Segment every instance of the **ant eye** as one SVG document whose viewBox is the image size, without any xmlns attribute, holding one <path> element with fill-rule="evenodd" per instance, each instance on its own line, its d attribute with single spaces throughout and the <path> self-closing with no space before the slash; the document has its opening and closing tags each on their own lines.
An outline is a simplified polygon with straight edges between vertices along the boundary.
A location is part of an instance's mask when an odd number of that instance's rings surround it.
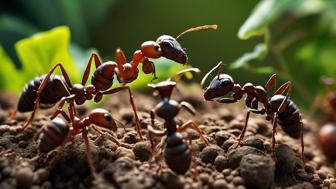
<svg viewBox="0 0 336 189">
<path fill-rule="evenodd" d="M 107 114 L 104 114 L 104 117 L 106 121 L 111 122 L 112 120 L 112 119 L 111 115 Z"/>
</svg>

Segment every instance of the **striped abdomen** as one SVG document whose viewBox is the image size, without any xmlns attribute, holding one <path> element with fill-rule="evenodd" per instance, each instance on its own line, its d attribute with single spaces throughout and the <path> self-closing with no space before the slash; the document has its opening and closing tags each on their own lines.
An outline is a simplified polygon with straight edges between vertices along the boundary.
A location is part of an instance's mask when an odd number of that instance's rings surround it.
<svg viewBox="0 0 336 189">
<path fill-rule="evenodd" d="M 66 138 L 69 131 L 69 127 L 68 126 L 62 119 L 58 118 L 54 118 L 54 119 L 50 121 L 45 124 L 39 140 L 39 151 L 43 153 L 47 153 L 53 150 L 62 144 Z"/>
<path fill-rule="evenodd" d="M 99 91 L 103 91 L 108 89 L 112 86 L 114 77 L 115 69 L 117 66 L 118 65 L 114 62 L 110 61 L 108 62 L 106 62 L 99 66 L 94 72 L 91 79 L 91 84 L 94 85 L 96 90 Z"/>
<path fill-rule="evenodd" d="M 287 102 L 286 108 L 283 112 L 278 114 L 278 122 L 282 127 L 283 130 L 290 136 L 294 138 L 299 138 L 300 136 L 301 122 L 300 111 L 296 106 L 293 101 L 289 99 Z M 279 107 L 285 98 L 285 96 L 281 95 L 276 95 L 271 98 L 270 102 L 272 109 L 276 111 Z"/>
<path fill-rule="evenodd" d="M 166 163 L 171 170 L 178 174 L 185 174 L 188 170 L 190 166 L 191 162 L 191 154 L 188 145 L 183 142 L 183 138 L 181 134 L 177 133 L 172 133 L 167 136 L 167 143 L 164 154 Z"/>
<path fill-rule="evenodd" d="M 51 75 L 47 84 L 45 88 L 42 92 L 40 98 L 40 103 L 48 105 L 48 104 L 52 104 L 52 105 L 59 101 L 62 97 L 68 96 L 70 94 L 63 78 L 57 75 Z M 26 112 L 31 111 L 34 109 L 34 103 L 37 97 L 37 92 L 42 82 L 46 76 L 47 75 L 43 75 L 38 77 L 37 77 L 32 80 L 27 84 L 25 86 L 21 95 L 19 99 L 18 106 L 18 111 L 22 112 Z"/>
</svg>

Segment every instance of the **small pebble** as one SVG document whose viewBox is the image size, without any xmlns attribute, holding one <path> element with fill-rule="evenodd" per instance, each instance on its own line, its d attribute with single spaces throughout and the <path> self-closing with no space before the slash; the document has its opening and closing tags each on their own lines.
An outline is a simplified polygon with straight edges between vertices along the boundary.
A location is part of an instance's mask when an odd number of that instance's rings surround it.
<svg viewBox="0 0 336 189">
<path fill-rule="evenodd" d="M 256 148 L 260 150 L 264 150 L 264 143 L 262 139 L 261 141 L 261 139 L 254 136 L 252 136 L 247 138 L 243 141 L 242 146 L 250 146 Z"/>
<path fill-rule="evenodd" d="M 126 157 L 133 159 L 134 159 L 134 154 L 132 150 L 122 147 L 118 147 L 116 150 L 116 154 L 117 158 Z"/>
<path fill-rule="evenodd" d="M 228 189 L 228 185 L 227 187 L 228 183 L 227 184 L 226 180 L 222 179 L 219 179 L 215 181 L 214 181 L 213 185 L 213 189 Z"/>
<path fill-rule="evenodd" d="M 238 176 L 236 177 L 234 177 L 232 181 L 233 184 L 237 186 L 242 185 L 244 185 L 244 181 L 242 177 Z"/>
<path fill-rule="evenodd" d="M 308 173 L 314 173 L 315 172 L 315 168 L 311 165 L 307 164 L 306 166 L 305 164 L 305 171 Z"/>
<path fill-rule="evenodd" d="M 205 147 L 200 154 L 200 156 L 201 160 L 205 163 L 209 163 L 213 164 L 215 160 L 216 157 L 218 156 L 220 148 L 219 147 L 214 145 L 210 145 L 210 146 Z"/>
<path fill-rule="evenodd" d="M 228 168 L 228 159 L 225 157 L 221 155 L 218 155 L 215 159 L 214 164 L 217 170 L 218 171 L 222 171 L 224 169 Z"/>
<path fill-rule="evenodd" d="M 129 131 L 128 133 L 127 131 L 125 138 L 124 136 L 124 141 L 129 144 L 135 144 L 137 141 L 137 135 L 136 131 Z"/>
<path fill-rule="evenodd" d="M 244 146 L 242 147 L 241 147 L 232 152 L 228 155 L 228 159 L 229 167 L 233 169 L 237 168 L 239 166 L 241 159 L 245 156 L 249 154 L 264 155 L 266 155 L 263 152 L 255 148 L 248 146 Z"/>
<path fill-rule="evenodd" d="M 216 142 L 218 146 L 222 146 L 222 144 L 232 136 L 231 134 L 226 131 L 218 131 L 217 133 L 216 131 L 215 138 Z"/>
<path fill-rule="evenodd" d="M 33 177 L 34 175 L 32 171 L 29 167 L 25 167 L 23 168 L 19 168 L 19 169 L 16 173 L 15 178 L 16 176 L 17 185 L 18 183 L 19 188 L 30 188 L 33 183 Z"/>
<path fill-rule="evenodd" d="M 226 153 L 230 147 L 234 144 L 237 143 L 235 142 L 237 141 L 232 138 L 231 138 L 227 140 L 221 145 L 222 150 L 223 148 Z"/>
<path fill-rule="evenodd" d="M 232 170 L 230 169 L 224 169 L 222 172 L 223 175 L 226 176 L 230 175 L 230 174 Z"/>
<path fill-rule="evenodd" d="M 319 177 L 323 180 L 324 180 L 328 177 L 327 176 L 323 171 L 319 170 L 318 169 L 317 173 Z"/>
<path fill-rule="evenodd" d="M 137 159 L 139 159 L 141 161 L 148 161 L 151 155 L 151 144 L 147 141 L 142 141 L 137 143 L 136 143 L 133 148 L 132 150 Z"/>
<path fill-rule="evenodd" d="M 331 184 L 329 180 L 324 180 L 323 182 L 323 186 L 326 187 L 330 187 L 330 183 Z"/>
</svg>

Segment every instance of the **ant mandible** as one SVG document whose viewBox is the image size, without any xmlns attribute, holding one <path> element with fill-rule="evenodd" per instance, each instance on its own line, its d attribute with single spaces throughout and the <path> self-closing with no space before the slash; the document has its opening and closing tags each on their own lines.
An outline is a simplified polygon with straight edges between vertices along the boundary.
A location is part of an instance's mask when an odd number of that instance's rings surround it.
<svg viewBox="0 0 336 189">
<path fill-rule="evenodd" d="M 196 111 L 192 105 L 185 101 L 179 102 L 175 101 L 170 98 L 172 92 L 176 85 L 176 82 L 170 79 L 160 82 L 156 84 L 148 84 L 148 86 L 158 91 L 161 98 L 161 102 L 151 111 L 151 124 L 148 128 L 149 136 L 152 147 L 154 150 L 154 145 L 152 140 L 152 136 L 162 137 L 166 136 L 164 155 L 165 161 L 169 168 L 178 174 L 185 174 L 188 170 L 191 163 L 192 155 L 188 146 L 183 140 L 183 136 L 179 133 L 184 131 L 189 128 L 194 129 L 199 135 L 204 142 L 208 145 L 207 139 L 202 135 L 202 131 L 198 128 L 196 123 L 194 121 L 190 120 L 186 122 L 180 126 L 176 123 L 174 119 L 178 114 L 181 109 L 184 108 L 193 115 L 195 115 Z M 164 120 L 164 126 L 165 130 L 154 129 L 155 114 Z M 192 71 L 198 72 L 200 70 L 193 68 L 183 70 L 175 75 L 176 76 Z"/>
<path fill-rule="evenodd" d="M 204 96 L 205 100 L 209 101 L 213 101 L 221 103 L 234 103 L 241 99 L 246 93 L 245 104 L 248 108 L 244 127 L 239 137 L 237 147 L 241 145 L 248 123 L 250 112 L 258 114 L 266 115 L 266 119 L 273 122 L 272 145 L 273 153 L 275 148 L 275 136 L 277 124 L 281 125 L 283 130 L 290 136 L 294 138 L 301 138 L 301 157 L 304 162 L 303 125 L 299 109 L 296 106 L 293 101 L 289 99 L 291 95 L 291 82 L 289 81 L 280 86 L 271 97 L 267 97 L 267 91 L 273 86 L 275 86 L 277 74 L 272 75 L 264 87 L 262 86 L 256 86 L 251 83 L 246 83 L 242 88 L 239 84 L 235 84 L 233 78 L 227 74 L 220 74 L 220 70 L 225 65 L 221 62 L 205 75 L 201 82 L 202 87 L 208 76 L 217 68 L 217 76 L 214 77 L 209 86 L 205 89 Z M 231 98 L 222 97 L 231 92 L 232 93 Z M 263 108 L 257 109 L 260 102 L 263 106 Z M 282 95 L 287 90 L 286 96 Z"/>
<path fill-rule="evenodd" d="M 183 64 L 187 63 L 187 55 L 177 40 L 181 36 L 187 33 L 194 31 L 206 29 L 216 29 L 217 25 L 206 25 L 188 29 L 181 33 L 176 39 L 167 35 L 163 35 L 158 38 L 156 42 L 148 41 L 143 43 L 140 50 L 135 51 L 133 59 L 130 63 L 127 63 L 126 58 L 122 50 L 118 48 L 116 51 L 115 62 L 109 61 L 102 64 L 97 54 L 92 53 L 84 73 L 81 84 L 72 84 L 62 64 L 57 64 L 45 75 L 40 76 L 33 79 L 25 86 L 19 100 L 17 111 L 24 112 L 33 111 L 30 117 L 21 130 L 23 130 L 32 122 L 35 114 L 40 104 L 54 104 L 60 102 L 52 118 L 56 117 L 62 110 L 65 102 L 68 102 L 69 106 L 74 109 L 74 103 L 79 105 L 93 98 L 96 103 L 102 99 L 103 95 L 116 93 L 123 90 L 127 90 L 128 92 L 136 123 L 136 129 L 140 139 L 143 140 L 140 124 L 130 87 L 125 85 L 135 80 L 138 76 L 138 64 L 143 62 L 143 71 L 146 73 L 153 73 L 155 78 L 155 69 L 154 64 L 148 58 L 158 58 L 162 56 Z M 93 74 L 91 80 L 91 84 L 85 86 L 89 77 L 91 66 L 93 59 L 95 64 L 96 69 Z M 117 77 L 118 81 L 122 83 L 121 87 L 109 89 L 112 86 L 115 74 Z M 63 77 L 52 74 L 58 66 L 60 69 Z"/>
<path fill-rule="evenodd" d="M 72 141 L 76 135 L 81 134 L 83 139 L 86 146 L 87 154 L 87 159 L 89 167 L 94 178 L 96 178 L 96 172 L 93 163 L 92 154 L 89 142 L 88 135 L 89 126 L 93 124 L 98 126 L 109 131 L 117 131 L 117 125 L 111 114 L 107 110 L 99 108 L 92 110 L 89 115 L 81 119 L 75 116 L 74 109 L 69 109 L 69 116 L 63 110 L 62 115 L 66 121 L 58 117 L 51 120 L 44 125 L 40 131 L 37 136 L 41 134 L 39 141 L 39 151 L 42 153 L 48 153 L 58 147 L 62 148 L 59 151 L 63 149 L 67 142 Z M 96 127 L 92 127 L 96 132 L 101 133 Z"/>
</svg>

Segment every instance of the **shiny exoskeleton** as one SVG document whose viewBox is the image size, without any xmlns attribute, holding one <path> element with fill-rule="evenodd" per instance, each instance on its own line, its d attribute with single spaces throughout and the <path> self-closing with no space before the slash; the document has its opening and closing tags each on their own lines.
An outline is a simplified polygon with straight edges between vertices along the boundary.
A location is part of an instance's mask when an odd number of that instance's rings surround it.
<svg viewBox="0 0 336 189">
<path fill-rule="evenodd" d="M 147 41 L 142 44 L 140 50 L 135 51 L 132 61 L 128 63 L 122 49 L 117 49 L 115 57 L 115 61 L 109 61 L 102 64 L 97 55 L 92 53 L 84 73 L 81 84 L 72 84 L 64 68 L 61 64 L 57 64 L 45 75 L 37 77 L 32 80 L 25 86 L 20 98 L 17 109 L 21 112 L 33 111 L 31 117 L 23 127 L 24 129 L 31 123 L 40 104 L 45 105 L 53 105 L 57 102 L 59 102 L 57 109 L 52 118 L 56 117 L 62 110 L 64 103 L 68 102 L 71 108 L 74 108 L 75 104 L 79 105 L 85 103 L 86 100 L 90 100 L 94 98 L 94 102 L 99 102 L 104 95 L 116 93 L 123 90 L 127 90 L 130 98 L 130 103 L 132 107 L 135 119 L 137 133 L 142 141 L 142 136 L 136 108 L 130 88 L 126 84 L 136 80 L 138 76 L 138 64 L 143 63 L 143 71 L 148 74 L 153 73 L 155 77 L 155 68 L 153 63 L 148 59 L 153 59 L 163 57 L 170 59 L 183 64 L 187 63 L 187 55 L 177 40 L 178 37 L 189 32 L 209 28 L 216 29 L 216 25 L 207 25 L 189 29 L 183 32 L 176 38 L 165 35 L 160 36 L 156 42 L 152 41 Z M 90 72 L 92 62 L 94 62 L 96 69 L 91 78 L 91 84 L 86 85 Z M 117 76 L 118 81 L 122 83 L 121 87 L 109 89 L 113 84 L 114 76 Z M 52 74 L 58 66 L 61 70 L 63 77 Z"/>
<path fill-rule="evenodd" d="M 185 174 L 189 169 L 191 164 L 192 156 L 189 147 L 185 142 L 184 139 L 180 133 L 181 132 L 189 128 L 195 129 L 200 136 L 203 141 L 208 145 L 208 142 L 194 121 L 190 120 L 180 126 L 176 123 L 174 119 L 178 114 L 181 108 L 185 108 L 187 110 L 192 114 L 196 113 L 192 105 L 184 101 L 180 102 L 170 99 L 171 94 L 177 83 L 173 81 L 164 81 L 157 84 L 150 84 L 148 85 L 158 91 L 161 97 L 161 101 L 151 112 L 152 126 L 149 126 L 148 128 L 150 139 L 153 145 L 152 139 L 151 137 L 152 135 L 161 137 L 166 136 L 164 154 L 164 158 L 167 165 L 173 171 L 178 174 Z M 156 129 L 154 129 L 154 123 L 155 115 L 159 116 L 160 118 L 164 119 L 164 131 Z"/>
<path fill-rule="evenodd" d="M 300 112 L 292 100 L 289 99 L 291 95 L 291 83 L 287 82 L 280 86 L 270 98 L 267 96 L 267 92 L 276 82 L 276 74 L 273 74 L 265 86 L 256 86 L 251 83 L 247 83 L 242 87 L 238 84 L 235 83 L 231 76 L 227 74 L 220 74 L 220 68 L 224 66 L 221 62 L 211 70 L 204 77 L 201 84 L 203 85 L 206 79 L 213 70 L 218 69 L 218 74 L 213 79 L 209 86 L 205 89 L 204 98 L 209 101 L 214 101 L 222 103 L 234 103 L 241 99 L 246 95 L 245 104 L 248 108 L 247 117 L 246 115 L 245 125 L 240 135 L 237 146 L 239 146 L 244 137 L 249 118 L 250 112 L 258 114 L 265 114 L 267 120 L 273 121 L 273 128 L 272 147 L 275 148 L 275 135 L 277 124 L 280 124 L 286 133 L 293 138 L 301 138 L 302 158 L 303 159 L 304 146 L 303 139 L 303 124 L 301 120 Z M 231 92 L 231 98 L 223 97 Z M 259 109 L 258 107 L 260 103 L 264 106 Z M 286 95 L 282 95 L 286 90 L 288 91 Z"/>
<path fill-rule="evenodd" d="M 42 128 L 41 132 L 39 132 L 40 136 L 39 141 L 39 151 L 42 153 L 47 153 L 59 147 L 63 148 L 66 143 L 72 140 L 77 135 L 81 133 L 87 149 L 87 157 L 89 166 L 94 177 L 96 177 L 96 172 L 93 165 L 92 155 L 88 137 L 88 132 L 89 126 L 93 124 L 104 129 L 111 131 L 117 131 L 117 125 L 111 114 L 105 109 L 98 108 L 91 111 L 88 116 L 81 119 L 75 116 L 73 111 L 70 108 L 69 115 L 63 113 L 62 115 L 65 121 L 61 118 L 57 117 L 46 123 Z M 93 129 L 100 133 L 98 129 L 93 126 Z"/>
</svg>

